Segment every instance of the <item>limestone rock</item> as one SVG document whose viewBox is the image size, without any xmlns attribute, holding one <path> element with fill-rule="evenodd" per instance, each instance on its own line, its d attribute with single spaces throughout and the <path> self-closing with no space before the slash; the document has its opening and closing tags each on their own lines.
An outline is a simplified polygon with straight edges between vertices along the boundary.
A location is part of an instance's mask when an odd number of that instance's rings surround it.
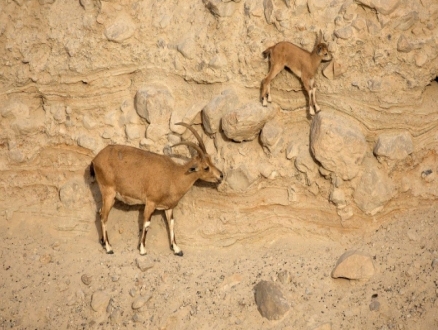
<svg viewBox="0 0 438 330">
<path fill-rule="evenodd" d="M 330 4 L 328 1 L 322 0 L 308 0 L 308 7 L 310 12 L 312 13 L 326 9 Z"/>
<path fill-rule="evenodd" d="M 401 0 L 356 0 L 358 3 L 374 9 L 378 12 L 385 15 L 389 15 L 390 14 L 397 9 L 401 2 Z"/>
<path fill-rule="evenodd" d="M 128 140 L 133 140 L 138 139 L 142 137 L 142 130 L 144 134 L 144 131 L 143 126 L 132 124 L 127 124 L 125 128 L 125 130 L 126 136 Z"/>
<path fill-rule="evenodd" d="M 335 34 L 337 38 L 344 39 L 350 39 L 353 35 L 353 29 L 350 24 L 346 26 L 341 28 L 334 31 Z"/>
<path fill-rule="evenodd" d="M 239 284 L 243 279 L 243 276 L 239 273 L 235 273 L 235 274 L 225 277 L 223 281 L 219 286 L 220 290 L 225 291 L 227 291 Z"/>
<path fill-rule="evenodd" d="M 286 299 L 280 287 L 276 284 L 272 282 L 265 281 L 261 281 L 254 287 L 255 293 L 255 299 L 258 309 L 262 316 L 270 320 L 277 320 L 281 319 L 290 308 L 290 304 Z"/>
<path fill-rule="evenodd" d="M 194 55 L 196 51 L 196 44 L 192 36 L 187 36 L 186 38 L 182 39 L 182 41 L 177 45 L 177 49 L 186 59 L 190 60 L 194 58 Z"/>
<path fill-rule="evenodd" d="M 0 113 L 3 117 L 8 118 L 12 118 L 16 119 L 21 118 L 25 118 L 29 117 L 29 108 L 26 104 L 19 101 L 10 101 L 0 108 Z"/>
<path fill-rule="evenodd" d="M 395 26 L 398 30 L 405 31 L 411 28 L 414 24 L 418 22 L 419 18 L 418 13 L 419 12 L 413 11 L 399 18 L 396 23 Z"/>
<path fill-rule="evenodd" d="M 404 53 L 408 53 L 413 50 L 413 46 L 404 35 L 401 35 L 397 43 L 397 50 L 400 52 Z"/>
<path fill-rule="evenodd" d="M 138 90 L 135 97 L 135 107 L 139 116 L 145 119 L 148 123 L 161 124 L 168 124 L 174 107 L 174 98 L 171 92 L 167 87 L 161 86 L 147 86 Z"/>
<path fill-rule="evenodd" d="M 207 9 L 214 15 L 220 17 L 228 17 L 232 16 L 236 9 L 236 7 L 234 3 L 230 1 L 231 2 L 227 2 L 220 0 L 203 0 L 203 2 Z"/>
<path fill-rule="evenodd" d="M 84 182 L 77 179 L 72 179 L 61 186 L 59 190 L 59 196 L 60 200 L 65 206 L 70 207 L 78 205 L 83 201 L 83 197 L 86 193 L 87 188 Z"/>
<path fill-rule="evenodd" d="M 311 155 L 308 150 L 309 149 L 301 148 L 295 160 L 295 166 L 297 169 L 299 171 L 306 174 L 307 180 L 307 185 L 311 185 L 315 180 L 315 179 L 318 174 L 318 168 Z"/>
<path fill-rule="evenodd" d="M 346 251 L 339 259 L 335 267 L 332 272 L 331 276 L 334 278 L 344 278 L 352 280 L 368 280 L 373 276 L 375 271 L 373 263 L 371 257 L 363 253 L 356 251 Z"/>
<path fill-rule="evenodd" d="M 355 177 L 358 173 L 366 152 L 367 146 L 365 138 L 361 131 L 361 128 L 354 122 L 344 117 L 328 111 L 324 111 L 318 113 L 314 118 L 311 127 L 311 135 L 310 140 L 312 153 L 325 169 L 334 172 L 344 180 L 349 180 Z"/>
<path fill-rule="evenodd" d="M 246 166 L 243 165 L 235 169 L 232 169 L 228 171 L 226 177 L 226 181 L 230 187 L 232 189 L 238 191 L 243 191 L 247 189 L 251 184 L 253 181 L 251 175 L 248 171 L 246 167 Z"/>
<path fill-rule="evenodd" d="M 135 299 L 133 302 L 131 306 L 133 310 L 137 310 L 144 306 L 151 298 L 153 296 L 149 295 L 145 295 L 147 296 L 141 296 Z"/>
<path fill-rule="evenodd" d="M 342 207 L 341 208 L 346 206 L 346 198 L 344 190 L 343 190 L 339 188 L 333 188 L 330 194 L 330 201 L 338 207 Z"/>
<path fill-rule="evenodd" d="M 82 135 L 78 137 L 77 141 L 78 145 L 82 147 L 87 149 L 94 150 L 97 148 L 97 144 L 96 140 L 92 137 L 86 135 Z"/>
<path fill-rule="evenodd" d="M 385 204 L 394 196 L 395 191 L 395 187 L 393 183 L 383 171 L 378 168 L 376 163 L 368 161 L 363 165 L 366 169 L 362 176 L 358 185 L 354 193 L 354 200 L 358 207 L 364 212 L 371 215 L 375 214 L 382 209 Z"/>
<path fill-rule="evenodd" d="M 141 256 L 143 257 L 136 258 L 136 263 L 138 268 L 143 272 L 144 272 L 154 267 L 154 263 L 152 259 L 150 257 L 146 256 Z"/>
<path fill-rule="evenodd" d="M 114 42 L 120 43 L 131 37 L 135 31 L 135 24 L 131 18 L 127 14 L 123 14 L 119 16 L 112 22 L 107 26 L 104 33 L 107 39 Z"/>
<path fill-rule="evenodd" d="M 165 141 L 166 136 L 169 132 L 168 126 L 166 125 L 155 124 L 151 124 L 147 127 L 146 132 L 146 137 L 151 140 L 157 143 L 163 142 L 164 139 Z"/>
<path fill-rule="evenodd" d="M 265 148 L 271 152 L 275 149 L 275 147 L 279 142 L 280 141 L 282 136 L 283 130 L 276 121 L 268 121 L 264 126 L 261 132 L 260 139 L 260 141 Z"/>
<path fill-rule="evenodd" d="M 93 293 L 91 301 L 91 305 L 92 309 L 96 312 L 101 312 L 105 311 L 109 303 L 111 298 L 109 294 L 104 291 L 97 291 Z"/>
<path fill-rule="evenodd" d="M 203 125 L 207 133 L 213 134 L 219 131 L 220 127 L 221 119 L 225 114 L 233 109 L 238 103 L 238 99 L 237 95 L 235 91 L 231 89 L 227 89 L 222 92 L 221 95 L 215 97 L 206 105 L 202 111 L 202 115 Z"/>
<path fill-rule="evenodd" d="M 250 102 L 237 109 L 229 111 L 222 119 L 222 127 L 226 136 L 231 139 L 238 142 L 253 140 L 259 133 L 261 129 L 268 120 L 272 119 L 279 110 L 278 106 L 274 104 L 264 107 L 258 102 Z"/>
<path fill-rule="evenodd" d="M 409 132 L 403 132 L 399 133 L 383 133 L 379 135 L 378 139 L 374 148 L 374 155 L 382 157 L 386 157 L 393 160 L 401 160 L 405 158 L 414 151 L 412 137 Z"/>
<path fill-rule="evenodd" d="M 268 24 L 272 24 L 274 22 L 273 17 L 274 6 L 272 0 L 264 0 L 263 3 L 264 8 L 264 12 L 265 18 Z"/>
<path fill-rule="evenodd" d="M 359 17 L 354 20 L 353 21 L 351 25 L 354 28 L 358 31 L 362 31 L 363 30 L 367 27 L 367 23 L 365 19 L 361 17 Z"/>
</svg>

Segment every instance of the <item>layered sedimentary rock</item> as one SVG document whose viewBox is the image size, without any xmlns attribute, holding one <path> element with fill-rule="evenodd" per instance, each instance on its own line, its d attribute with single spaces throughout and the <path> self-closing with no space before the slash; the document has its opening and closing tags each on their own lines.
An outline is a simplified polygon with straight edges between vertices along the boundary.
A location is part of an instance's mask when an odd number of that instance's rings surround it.
<svg viewBox="0 0 438 330">
<path fill-rule="evenodd" d="M 438 6 L 433 0 L 399 1 L 356 0 L 332 1 L 305 0 L 168 2 L 124 0 L 120 2 L 91 0 L 21 1 L 6 0 L 0 9 L 0 101 L 0 214 L 10 220 L 15 212 L 43 212 L 54 219 L 54 228 L 81 232 L 94 230 L 95 209 L 99 208 L 100 198 L 96 185 L 89 181 L 88 165 L 93 156 L 107 144 L 122 143 L 161 153 L 171 145 L 193 137 L 175 123 L 182 121 L 193 125 L 206 142 L 207 150 L 227 176 L 221 187 L 195 186 L 181 202 L 176 211 L 181 239 L 185 244 L 204 243 L 227 245 L 237 241 L 289 232 L 336 236 L 341 230 L 366 228 L 367 219 L 437 199 L 438 114 L 436 110 L 438 63 Z M 322 64 L 316 76 L 317 96 L 322 112 L 311 118 L 306 111 L 308 101 L 298 78 L 284 70 L 271 82 L 273 103 L 264 109 L 259 101 L 260 83 L 269 70 L 261 52 L 278 41 L 287 40 L 308 50 L 312 49 L 319 29 L 334 56 L 331 62 Z"/>
</svg>

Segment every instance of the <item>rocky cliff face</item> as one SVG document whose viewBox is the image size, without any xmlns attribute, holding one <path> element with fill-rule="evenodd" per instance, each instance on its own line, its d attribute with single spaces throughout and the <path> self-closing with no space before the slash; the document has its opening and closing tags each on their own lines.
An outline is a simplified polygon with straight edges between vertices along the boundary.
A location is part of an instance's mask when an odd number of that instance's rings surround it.
<svg viewBox="0 0 438 330">
<path fill-rule="evenodd" d="M 161 153 L 165 147 L 193 137 L 175 123 L 181 120 L 194 125 L 206 142 L 207 149 L 226 176 L 226 181 L 218 189 L 197 185 L 184 197 L 176 211 L 179 237 L 183 244 L 229 245 L 239 241 L 293 232 L 337 237 L 341 232 L 363 229 L 386 213 L 437 200 L 438 194 L 438 114 L 437 107 L 438 85 L 438 4 L 433 0 L 333 0 L 193 1 L 5 0 L 0 10 L 0 212 L 8 220 L 16 213 L 42 213 L 51 218 L 56 229 L 75 232 L 94 231 L 95 211 L 101 200 L 96 185 L 90 184 L 88 165 L 95 154 L 106 145 L 112 143 L 126 144 Z M 321 65 L 317 75 L 317 99 L 323 110 L 313 118 L 306 113 L 307 101 L 300 81 L 284 69 L 272 82 L 272 104 L 262 108 L 259 98 L 260 83 L 269 70 L 261 53 L 267 47 L 285 39 L 311 51 L 319 29 L 333 54 L 333 61 Z"/>
</svg>

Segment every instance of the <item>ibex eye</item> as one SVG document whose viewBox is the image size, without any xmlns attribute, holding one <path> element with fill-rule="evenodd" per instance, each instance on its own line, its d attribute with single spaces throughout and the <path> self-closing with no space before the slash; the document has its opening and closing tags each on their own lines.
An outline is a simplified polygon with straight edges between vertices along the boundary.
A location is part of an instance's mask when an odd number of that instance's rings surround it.
<svg viewBox="0 0 438 330">
<path fill-rule="evenodd" d="M 209 166 L 208 166 L 204 168 L 205 171 L 209 171 L 210 167 L 209 169 Z"/>
</svg>

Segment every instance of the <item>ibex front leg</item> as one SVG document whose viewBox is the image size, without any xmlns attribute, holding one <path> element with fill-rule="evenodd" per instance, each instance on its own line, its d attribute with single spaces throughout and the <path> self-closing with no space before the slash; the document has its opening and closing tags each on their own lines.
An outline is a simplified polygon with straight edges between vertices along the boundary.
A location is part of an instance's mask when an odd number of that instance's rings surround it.
<svg viewBox="0 0 438 330">
<path fill-rule="evenodd" d="M 182 256 L 183 256 L 183 252 L 176 244 L 175 236 L 174 231 L 174 224 L 173 213 L 173 209 L 170 209 L 165 211 L 166 218 L 169 226 L 169 230 L 170 240 L 171 247 L 175 255 Z"/>
<path fill-rule="evenodd" d="M 316 92 L 315 81 L 313 77 L 311 80 L 310 78 L 310 87 L 312 92 L 313 102 L 313 103 L 315 107 L 316 112 L 319 112 L 321 109 L 317 103 L 316 100 Z"/>
</svg>

